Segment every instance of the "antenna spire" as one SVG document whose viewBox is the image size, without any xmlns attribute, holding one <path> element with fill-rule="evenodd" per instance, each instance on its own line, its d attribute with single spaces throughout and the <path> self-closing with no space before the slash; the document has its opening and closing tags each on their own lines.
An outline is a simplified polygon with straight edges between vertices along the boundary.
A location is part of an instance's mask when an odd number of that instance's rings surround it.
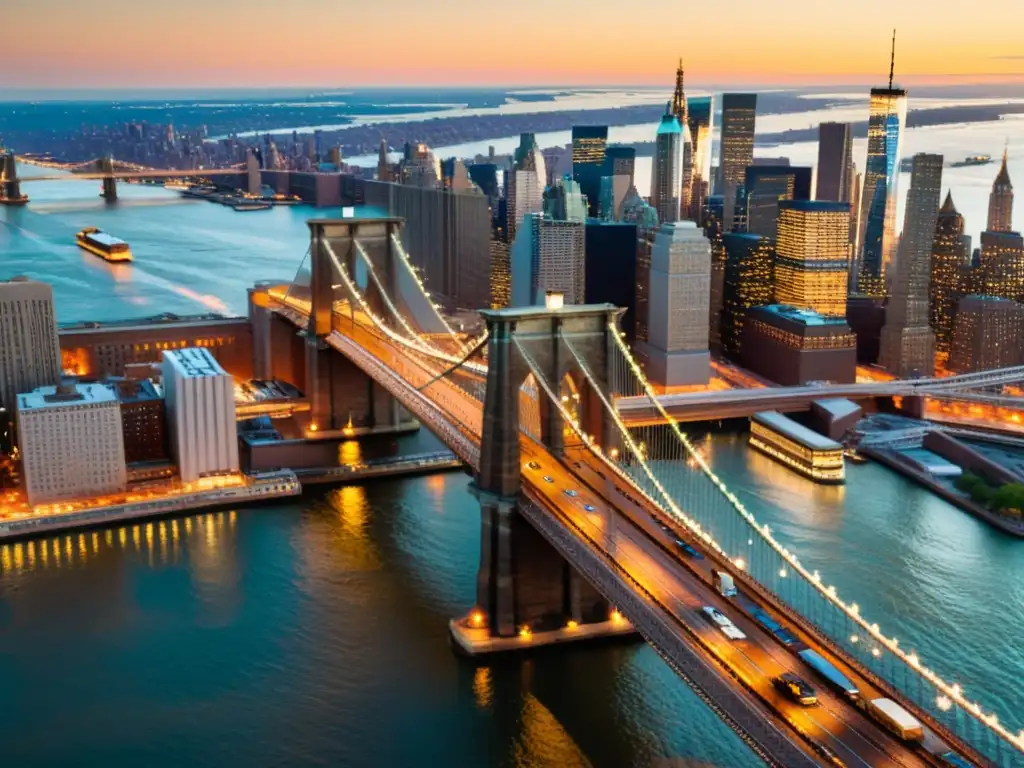
<svg viewBox="0 0 1024 768">
<path fill-rule="evenodd" d="M 894 28 L 893 32 L 891 54 L 891 58 L 889 78 L 889 90 L 892 90 L 894 75 L 895 53 L 895 47 L 896 31 Z"/>
</svg>

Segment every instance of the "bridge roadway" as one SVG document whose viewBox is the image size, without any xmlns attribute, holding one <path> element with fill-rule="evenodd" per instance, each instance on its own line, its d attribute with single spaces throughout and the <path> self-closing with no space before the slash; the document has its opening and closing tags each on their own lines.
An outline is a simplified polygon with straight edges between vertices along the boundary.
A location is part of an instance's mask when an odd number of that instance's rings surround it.
<svg viewBox="0 0 1024 768">
<path fill-rule="evenodd" d="M 231 168 L 221 169 L 200 169 L 184 170 L 156 169 L 144 171 L 115 171 L 111 173 L 98 172 L 88 173 L 67 173 L 59 175 L 53 174 L 30 176 L 21 176 L 17 179 L 19 183 L 49 181 L 94 180 L 119 179 L 123 180 L 132 179 L 196 178 L 204 178 L 209 176 L 226 175 L 242 175 L 246 173 L 245 168 Z"/>
<path fill-rule="evenodd" d="M 607 479 L 610 468 L 585 449 L 570 450 L 565 464 L 524 434 L 522 441 L 524 495 L 542 516 L 533 520 L 545 535 L 578 567 L 587 563 L 580 550 L 598 554 L 617 589 L 595 577 L 598 585 L 675 669 L 708 689 L 718 689 L 708 704 L 741 726 L 755 750 L 768 755 L 789 754 L 779 766 L 816 765 L 824 759 L 812 751 L 811 742 L 824 745 L 846 766 L 921 766 L 941 764 L 932 756 L 949 748 L 927 728 L 924 749 L 908 746 L 872 720 L 848 700 L 829 691 L 801 661 L 745 613 L 742 603 L 722 597 L 711 587 L 712 552 L 702 562 L 680 556 L 674 541 L 687 537 L 678 527 L 656 519 L 648 502 L 624 494 L 617 483 Z M 479 453 L 481 403 L 441 378 L 428 397 L 416 389 L 432 378 L 374 330 L 346 322 L 345 333 L 335 331 L 327 342 L 365 369 L 440 435 L 465 460 L 476 465 Z M 845 673 L 871 699 L 882 694 L 809 635 L 800 630 L 757 595 L 747 594 L 742 599 L 770 613 Z M 789 670 L 814 684 L 822 704 L 807 709 L 784 698 L 771 686 L 771 678 Z M 698 612 L 703 605 L 712 605 L 733 619 L 748 637 L 745 641 L 729 641 Z M 652 619 L 672 636 L 667 638 L 652 630 Z M 578 490 L 575 499 L 563 493 L 567 487 Z M 536 472 L 526 466 L 532 460 L 542 466 Z M 592 505 L 599 511 L 587 513 L 584 504 Z"/>
</svg>

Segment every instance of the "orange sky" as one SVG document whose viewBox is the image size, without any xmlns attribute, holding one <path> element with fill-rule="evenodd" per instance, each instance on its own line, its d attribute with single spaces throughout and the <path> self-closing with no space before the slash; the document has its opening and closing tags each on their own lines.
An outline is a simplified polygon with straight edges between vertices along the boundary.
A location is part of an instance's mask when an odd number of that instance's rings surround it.
<svg viewBox="0 0 1024 768">
<path fill-rule="evenodd" d="M 1 87 L 173 87 L 422 85 L 663 84 L 681 54 L 692 84 L 874 82 L 887 75 L 889 35 L 897 27 L 897 78 L 908 82 L 992 79 L 1024 81 L 1024 0 L 731 0 L 722 3 L 709 0 L 518 0 L 514 3 L 462 0 L 364 2 L 357 0 L 14 0 L 0 17 L 5 43 L 0 49 Z"/>
</svg>

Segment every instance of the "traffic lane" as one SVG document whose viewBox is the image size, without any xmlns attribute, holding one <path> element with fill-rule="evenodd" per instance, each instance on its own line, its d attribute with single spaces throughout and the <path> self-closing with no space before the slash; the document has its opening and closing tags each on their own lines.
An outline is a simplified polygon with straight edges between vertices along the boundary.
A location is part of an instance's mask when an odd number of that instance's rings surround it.
<svg viewBox="0 0 1024 768">
<path fill-rule="evenodd" d="M 751 689 L 765 693 L 763 676 L 748 670 L 737 669 L 734 649 L 724 642 L 718 629 L 702 619 L 698 620 L 700 607 L 711 602 L 705 602 L 685 592 L 679 585 L 659 574 L 653 564 L 644 562 L 644 553 L 631 542 L 623 540 L 616 542 L 615 559 L 640 586 L 651 594 L 678 620 L 683 621 L 707 643 L 702 653 L 714 658 L 718 665 L 748 683 Z M 604 528 L 593 524 L 581 507 L 564 503 L 569 500 L 562 491 L 571 476 L 557 470 L 551 476 L 554 482 L 547 483 L 538 477 L 530 483 L 541 497 L 582 530 L 601 549 Z M 753 708 L 774 721 L 780 719 L 772 707 L 741 684 L 735 688 L 737 694 L 748 700 Z M 817 762 L 821 759 L 807 742 L 801 738 L 783 722 L 778 724 L 780 733 L 794 745 Z M 541 454 L 529 454 L 539 459 Z M 681 603 L 686 606 L 682 609 L 677 606 Z"/>
<path fill-rule="evenodd" d="M 878 726 L 873 720 L 866 719 L 858 708 L 828 692 L 820 694 L 832 708 L 805 708 L 781 697 L 771 688 L 769 699 L 782 704 L 779 710 L 789 715 L 803 713 L 859 762 L 871 765 L 925 765 L 919 756 Z M 710 585 L 710 572 L 696 576 L 688 572 L 692 562 L 684 563 L 655 544 L 638 529 L 638 524 L 627 516 L 617 525 L 613 524 L 607 527 L 615 535 L 628 535 L 633 530 L 643 543 L 634 541 L 641 549 L 652 548 L 649 553 L 659 559 L 663 574 L 678 582 L 680 574 L 699 586 L 695 592 L 702 605 L 713 605 L 731 618 L 750 638 L 755 637 L 760 641 L 750 649 L 755 662 L 769 678 L 784 671 L 792 672 L 803 678 L 811 677 L 809 669 L 794 655 L 784 651 L 773 636 L 720 595 Z M 585 496 L 578 481 L 572 484 L 573 476 L 567 469 L 560 479 L 579 491 L 583 502 L 611 512 L 612 506 Z M 638 515 L 644 523 L 643 528 L 655 536 L 670 538 L 651 520 L 645 510 Z M 867 736 L 864 732 L 883 736 L 877 739 Z M 616 551 L 621 552 L 621 542 L 616 542 Z M 763 685 L 759 692 L 766 693 Z"/>
<path fill-rule="evenodd" d="M 842 721 L 842 729 L 829 729 L 833 735 L 852 734 L 846 740 L 862 741 L 868 749 L 888 755 L 909 765 L 921 765 L 921 756 L 865 715 L 860 709 L 846 700 L 827 692 L 822 695 L 833 704 L 832 714 Z M 616 484 L 607 477 L 601 478 L 589 463 L 591 456 L 580 450 L 573 452 L 575 461 L 570 457 L 574 469 L 582 474 L 590 474 L 590 479 L 599 487 L 611 488 L 621 501 L 621 506 L 633 508 L 632 523 L 665 544 L 670 550 L 675 550 L 675 540 L 680 537 L 675 530 L 668 532 L 663 531 L 646 510 L 637 503 L 624 498 L 618 492 Z M 785 669 L 807 679 L 817 681 L 816 675 L 793 654 L 784 649 L 775 637 L 737 608 L 736 613 L 743 621 L 733 621 L 749 635 L 748 628 L 755 628 L 758 633 L 766 636 L 769 642 L 763 646 Z M 684 568 L 695 571 L 706 584 L 711 584 L 710 560 L 695 561 L 683 555 L 677 557 L 666 553 L 676 563 L 682 564 Z M 704 545 L 688 534 L 681 537 L 689 539 L 699 548 Z M 892 760 L 881 764 L 892 765 Z M 713 594 L 719 594 L 709 587 Z"/>
</svg>

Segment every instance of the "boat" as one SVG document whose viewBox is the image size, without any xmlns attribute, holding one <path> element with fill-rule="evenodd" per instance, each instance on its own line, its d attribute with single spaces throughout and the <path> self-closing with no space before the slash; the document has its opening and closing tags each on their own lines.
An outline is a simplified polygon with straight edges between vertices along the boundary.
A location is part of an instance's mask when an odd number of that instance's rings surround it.
<svg viewBox="0 0 1024 768">
<path fill-rule="evenodd" d="M 869 459 L 855 450 L 853 447 L 848 447 L 843 450 L 844 457 L 854 463 L 866 463 Z"/>
<path fill-rule="evenodd" d="M 76 234 L 77 243 L 80 247 L 100 257 L 109 262 L 131 262 L 133 258 L 129 245 L 124 241 L 106 233 L 94 227 L 87 227 Z"/>
<path fill-rule="evenodd" d="M 240 202 L 232 205 L 233 210 L 240 212 L 263 210 L 266 210 L 272 208 L 272 204 L 265 202 Z"/>
<path fill-rule="evenodd" d="M 989 155 L 978 155 L 967 157 L 960 161 L 950 164 L 954 168 L 985 165 L 992 162 L 992 157 Z"/>
</svg>

